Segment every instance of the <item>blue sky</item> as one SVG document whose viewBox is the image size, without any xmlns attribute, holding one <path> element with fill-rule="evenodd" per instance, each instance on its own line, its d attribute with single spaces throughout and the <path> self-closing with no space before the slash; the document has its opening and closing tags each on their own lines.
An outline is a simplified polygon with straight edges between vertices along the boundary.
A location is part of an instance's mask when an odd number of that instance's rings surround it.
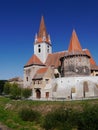
<svg viewBox="0 0 98 130">
<path fill-rule="evenodd" d="M 18 76 L 23 77 L 23 67 L 32 55 L 33 53 L 33 45 L 35 33 L 37 33 L 39 28 L 40 21 L 42 14 L 44 17 L 45 23 L 47 30 L 51 37 L 52 45 L 54 53 L 55 52 L 60 51 L 67 50 L 72 32 L 73 29 L 75 29 L 82 47 L 83 48 L 88 48 L 90 51 L 97 64 L 98 64 L 98 53 L 97 55 L 98 47 L 98 1 L 96 0 L 0 0 L 0 79 L 7 79 Z"/>
</svg>

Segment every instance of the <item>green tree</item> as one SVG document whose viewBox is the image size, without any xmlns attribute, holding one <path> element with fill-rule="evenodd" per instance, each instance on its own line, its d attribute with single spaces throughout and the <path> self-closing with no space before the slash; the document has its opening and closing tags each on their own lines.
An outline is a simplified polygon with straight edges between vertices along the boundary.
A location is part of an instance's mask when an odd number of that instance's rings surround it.
<svg viewBox="0 0 98 130">
<path fill-rule="evenodd" d="M 13 84 L 11 84 L 8 82 L 7 81 L 4 85 L 4 91 L 3 89 L 4 94 L 9 95 L 10 93 L 10 89 L 12 85 Z"/>
<path fill-rule="evenodd" d="M 22 91 L 22 96 L 25 98 L 29 98 L 32 94 L 32 89 L 27 88 L 23 88 Z"/>
<path fill-rule="evenodd" d="M 12 84 L 10 91 L 10 95 L 12 99 L 20 99 L 21 97 L 21 88 L 17 85 L 19 84 L 13 83 L 15 84 Z"/>
</svg>

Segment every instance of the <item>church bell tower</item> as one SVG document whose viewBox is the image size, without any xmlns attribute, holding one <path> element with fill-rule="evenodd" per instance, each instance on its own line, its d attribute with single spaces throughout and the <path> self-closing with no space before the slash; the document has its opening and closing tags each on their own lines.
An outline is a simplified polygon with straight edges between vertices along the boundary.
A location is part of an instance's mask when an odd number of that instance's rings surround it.
<svg viewBox="0 0 98 130">
<path fill-rule="evenodd" d="M 34 48 L 34 53 L 44 64 L 46 60 L 46 59 L 48 55 L 48 54 L 52 53 L 52 48 L 51 44 L 50 35 L 48 35 L 46 29 L 44 21 L 44 17 L 42 15 L 41 20 L 38 34 L 35 35 Z"/>
</svg>

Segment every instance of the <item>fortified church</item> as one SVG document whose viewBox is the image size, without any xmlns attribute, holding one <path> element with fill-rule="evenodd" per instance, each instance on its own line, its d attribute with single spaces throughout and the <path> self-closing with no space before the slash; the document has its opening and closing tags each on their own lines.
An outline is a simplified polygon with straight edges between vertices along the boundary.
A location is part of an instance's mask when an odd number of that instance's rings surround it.
<svg viewBox="0 0 98 130">
<path fill-rule="evenodd" d="M 34 46 L 34 53 L 28 61 L 26 65 L 24 67 L 24 87 L 27 88 L 32 88 L 32 97 L 30 97 L 34 100 L 38 99 L 45 100 L 49 99 L 47 100 L 75 99 L 86 98 L 90 98 L 98 96 L 98 67 L 95 62 L 89 50 L 87 49 L 82 49 L 81 45 L 78 39 L 78 37 L 75 31 L 76 30 L 73 30 L 68 49 L 67 51 L 58 52 L 54 53 L 52 51 L 52 45 L 50 37 L 51 36 L 47 33 L 46 28 L 44 21 L 44 17 L 42 15 L 39 30 L 35 37 Z"/>
</svg>

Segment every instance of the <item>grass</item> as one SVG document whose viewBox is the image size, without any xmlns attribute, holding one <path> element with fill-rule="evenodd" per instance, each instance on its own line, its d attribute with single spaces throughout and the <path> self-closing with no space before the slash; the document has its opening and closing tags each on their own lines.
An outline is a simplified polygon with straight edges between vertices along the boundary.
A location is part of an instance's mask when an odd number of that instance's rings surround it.
<svg viewBox="0 0 98 130">
<path fill-rule="evenodd" d="M 8 98 L 2 97 L 0 97 L 0 122 L 7 126 L 13 130 L 43 130 L 43 128 L 41 126 L 41 122 L 37 122 L 37 124 L 35 121 L 29 122 L 31 121 L 24 121 L 20 118 L 18 112 L 19 114 L 19 111 L 23 108 L 32 108 L 30 109 L 35 110 L 41 113 L 42 117 L 42 121 L 43 119 L 43 118 L 46 114 L 55 109 L 62 107 L 67 108 L 71 108 L 79 110 L 81 110 L 83 107 L 84 106 L 88 104 L 93 105 L 98 104 L 98 99 L 87 100 L 81 101 L 39 101 L 23 100 L 12 100 Z"/>
</svg>

